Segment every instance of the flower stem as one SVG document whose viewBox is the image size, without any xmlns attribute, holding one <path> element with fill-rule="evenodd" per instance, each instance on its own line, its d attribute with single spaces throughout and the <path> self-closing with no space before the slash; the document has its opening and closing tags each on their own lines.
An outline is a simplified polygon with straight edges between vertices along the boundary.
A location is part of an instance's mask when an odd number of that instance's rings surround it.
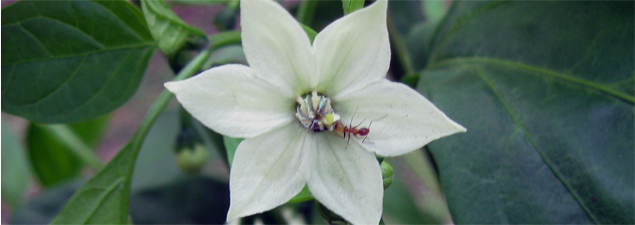
<svg viewBox="0 0 635 225">
<path fill-rule="evenodd" d="M 205 61 L 211 56 L 211 52 L 216 49 L 223 46 L 240 43 L 240 33 L 236 31 L 226 32 L 217 34 L 211 37 L 209 47 L 200 53 L 181 70 L 173 80 L 174 81 L 182 80 L 192 76 L 198 72 Z M 142 142 L 155 120 L 167 105 L 173 96 L 173 94 L 167 90 L 164 90 L 152 106 L 134 138 L 136 139 L 133 144 L 135 149 L 138 147 L 140 148 Z"/>
</svg>

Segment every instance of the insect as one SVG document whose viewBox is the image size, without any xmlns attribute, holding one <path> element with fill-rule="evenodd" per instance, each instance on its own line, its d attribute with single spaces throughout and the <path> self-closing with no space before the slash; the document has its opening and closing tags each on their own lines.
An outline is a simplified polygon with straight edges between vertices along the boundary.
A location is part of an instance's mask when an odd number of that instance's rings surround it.
<svg viewBox="0 0 635 225">
<path fill-rule="evenodd" d="M 358 125 L 354 126 L 352 126 L 353 119 L 357 110 L 356 108 L 355 112 L 351 118 L 351 120 L 349 124 L 352 124 L 349 126 L 344 125 L 341 121 L 338 121 L 333 124 L 333 131 L 338 134 L 342 135 L 343 138 L 347 138 L 347 142 L 346 147 L 346 149 L 350 141 L 351 136 L 353 136 L 357 138 L 361 138 L 363 137 L 362 143 L 364 143 L 367 137 L 370 132 L 370 128 L 373 122 L 373 121 L 380 120 L 388 116 L 386 115 L 380 118 L 373 120 L 371 120 L 368 126 L 368 127 L 357 128 L 367 119 L 362 120 Z M 348 139 L 347 137 L 348 134 Z"/>
</svg>

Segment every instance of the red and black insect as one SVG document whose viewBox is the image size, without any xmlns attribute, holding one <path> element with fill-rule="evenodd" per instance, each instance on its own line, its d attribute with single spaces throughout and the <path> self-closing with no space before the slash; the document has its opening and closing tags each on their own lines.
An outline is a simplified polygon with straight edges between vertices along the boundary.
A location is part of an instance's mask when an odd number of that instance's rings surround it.
<svg viewBox="0 0 635 225">
<path fill-rule="evenodd" d="M 342 135 L 343 138 L 347 138 L 347 142 L 346 147 L 347 149 L 348 144 L 350 141 L 351 136 L 353 136 L 357 138 L 361 138 L 363 137 L 362 143 L 364 143 L 367 137 L 370 132 L 370 128 L 373 122 L 372 120 L 369 124 L 368 127 L 364 127 L 358 128 L 365 120 L 364 118 L 358 125 L 354 126 L 350 125 L 349 127 L 345 125 L 339 121 L 335 122 L 334 125 L 333 131 L 341 135 Z M 356 108 L 355 112 L 351 118 L 351 120 L 349 124 L 352 124 L 354 116 L 357 110 Z M 388 115 L 385 116 L 375 120 L 379 120 L 384 118 Z"/>
</svg>

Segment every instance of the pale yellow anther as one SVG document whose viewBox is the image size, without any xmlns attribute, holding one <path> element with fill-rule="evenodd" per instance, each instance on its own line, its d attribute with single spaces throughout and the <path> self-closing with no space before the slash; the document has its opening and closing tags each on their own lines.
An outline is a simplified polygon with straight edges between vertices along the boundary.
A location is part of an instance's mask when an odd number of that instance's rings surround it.
<svg viewBox="0 0 635 225">
<path fill-rule="evenodd" d="M 313 111 L 317 111 L 318 109 L 319 103 L 321 98 L 322 97 L 318 96 L 317 91 L 312 91 L 311 102 L 312 100 Z"/>
<path fill-rule="evenodd" d="M 320 95 L 316 91 L 312 91 L 310 95 L 306 95 L 304 99 L 299 96 L 295 98 L 298 103 L 296 117 L 302 124 L 306 128 L 315 132 L 319 132 L 327 130 L 332 131 L 336 123 L 340 120 L 340 116 L 334 111 L 331 105 L 331 101 L 328 97 Z"/>
<path fill-rule="evenodd" d="M 296 99 L 296 100 L 299 105 L 303 105 L 304 103 L 304 101 L 301 96 L 297 96 Z"/>
</svg>

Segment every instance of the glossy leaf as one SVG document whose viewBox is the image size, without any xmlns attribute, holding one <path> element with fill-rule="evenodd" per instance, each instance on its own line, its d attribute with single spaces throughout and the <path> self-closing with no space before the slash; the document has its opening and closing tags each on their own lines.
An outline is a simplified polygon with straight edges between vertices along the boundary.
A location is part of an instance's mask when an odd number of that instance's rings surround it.
<svg viewBox="0 0 635 225">
<path fill-rule="evenodd" d="M 21 205 L 31 182 L 30 176 L 31 176 L 29 165 L 24 149 L 21 144 L 16 138 L 9 128 L 5 126 L 7 124 L 2 124 L 2 143 L 1 172 L 2 180 L 1 184 L 2 196 L 2 201 L 16 208 Z"/>
<path fill-rule="evenodd" d="M 152 125 L 163 110 L 167 105 L 173 96 L 169 91 L 165 90 L 158 98 L 150 109 L 147 116 L 142 123 L 138 131 L 131 139 L 107 165 L 93 177 L 84 183 L 68 202 L 59 215 L 54 219 L 52 223 L 57 224 L 85 224 L 89 223 L 98 224 L 118 224 L 129 223 L 128 217 L 129 195 L 131 188 L 133 170 L 142 144 Z M 220 46 L 212 45 L 206 50 L 202 52 L 182 69 L 174 80 L 181 80 L 191 76 L 198 72 L 203 63 L 207 60 L 211 52 L 214 48 L 222 46 L 220 43 L 232 43 L 229 41 L 225 42 L 221 36 L 218 42 Z"/>
<path fill-rule="evenodd" d="M 166 4 L 163 0 L 142 0 L 141 4 L 145 18 L 150 29 L 152 36 L 157 43 L 160 50 L 169 57 L 172 57 L 189 42 L 194 43 L 200 43 L 206 39 L 205 33 L 199 29 L 188 25 L 179 18 Z"/>
<path fill-rule="evenodd" d="M 91 120 L 67 125 L 42 125 L 31 123 L 27 134 L 27 138 L 29 157 L 33 167 L 34 171 L 43 187 L 50 187 L 57 184 L 62 181 L 78 176 L 83 168 L 84 164 L 66 140 L 60 139 L 58 135 L 70 135 L 82 142 L 80 145 L 84 145 L 90 151 L 94 149 L 100 141 L 109 121 L 109 116 L 103 116 Z M 67 134 L 54 134 L 59 131 L 56 129 L 48 129 L 54 126 L 64 126 L 71 131 Z"/>
<path fill-rule="evenodd" d="M 633 95 L 634 77 L 634 23 L 633 2 L 559 1 L 526 2 L 522 1 L 493 2 L 489 1 L 456 2 L 432 41 L 432 60 L 422 74 L 418 89 L 450 117 L 467 128 L 467 133 L 456 135 L 433 142 L 429 146 L 438 166 L 441 180 L 453 218 L 457 223 L 634 223 L 634 121 Z"/>
<path fill-rule="evenodd" d="M 105 114 L 120 106 L 130 98 L 137 89 L 155 45 L 139 10 L 126 1 L 19 1 L 2 9 L 2 111 L 43 123 L 65 123 L 81 121 Z"/>
</svg>

